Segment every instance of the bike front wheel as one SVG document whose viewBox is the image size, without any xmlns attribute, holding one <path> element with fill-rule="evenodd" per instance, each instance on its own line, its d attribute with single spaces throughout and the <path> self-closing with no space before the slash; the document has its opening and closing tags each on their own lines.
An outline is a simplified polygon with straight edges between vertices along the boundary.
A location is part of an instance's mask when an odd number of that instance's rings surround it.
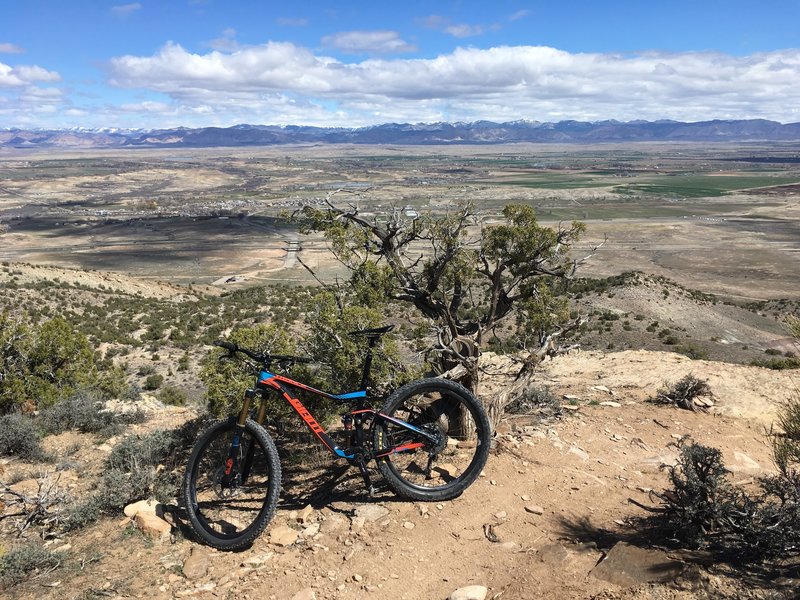
<svg viewBox="0 0 800 600">
<path fill-rule="evenodd" d="M 477 398 L 463 386 L 452 381 L 436 378 L 425 378 L 402 386 L 387 399 L 381 413 L 392 419 L 386 419 L 376 416 L 373 432 L 373 448 L 380 471 L 392 489 L 401 496 L 419 501 L 437 501 L 451 499 L 461 494 L 479 475 L 487 460 L 490 449 L 491 428 L 486 413 Z M 411 425 L 413 429 L 393 421 L 398 420 Z M 413 430 L 425 432 L 425 437 Z"/>
<path fill-rule="evenodd" d="M 191 453 L 184 480 L 184 500 L 188 516 L 194 530 L 209 545 L 217 549 L 232 550 L 248 547 L 263 531 L 275 513 L 280 490 L 281 469 L 277 449 L 266 429 L 249 419 L 243 427 L 238 427 L 235 418 L 213 424 L 201 435 Z"/>
</svg>

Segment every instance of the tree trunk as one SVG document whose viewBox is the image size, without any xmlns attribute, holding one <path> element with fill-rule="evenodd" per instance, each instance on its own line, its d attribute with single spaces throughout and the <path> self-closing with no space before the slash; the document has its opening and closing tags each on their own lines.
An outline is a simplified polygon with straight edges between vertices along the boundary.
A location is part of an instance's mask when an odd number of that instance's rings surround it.
<svg viewBox="0 0 800 600">
<path fill-rule="evenodd" d="M 479 378 L 478 360 L 480 352 L 477 344 L 470 338 L 458 337 L 450 344 L 460 357 L 443 356 L 441 362 L 442 371 L 444 376 L 459 383 L 469 390 L 480 401 L 477 393 Z M 475 426 L 470 414 L 462 407 L 455 421 L 450 423 L 448 435 L 454 438 L 467 441 L 473 438 Z"/>
</svg>

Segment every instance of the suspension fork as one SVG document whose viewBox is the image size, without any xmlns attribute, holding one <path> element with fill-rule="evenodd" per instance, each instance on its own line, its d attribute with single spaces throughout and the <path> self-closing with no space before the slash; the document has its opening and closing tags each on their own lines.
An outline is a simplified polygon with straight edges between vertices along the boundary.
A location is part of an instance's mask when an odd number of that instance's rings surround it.
<svg viewBox="0 0 800 600">
<path fill-rule="evenodd" d="M 258 392 L 253 389 L 246 390 L 242 408 L 238 416 L 233 438 L 225 464 L 224 476 L 222 480 L 223 485 L 230 486 L 238 473 L 240 476 L 240 484 L 243 484 L 246 480 L 251 468 L 254 451 L 253 439 L 248 442 L 243 463 L 239 465 L 239 449 L 241 445 L 241 439 L 244 432 L 251 404 Z"/>
</svg>

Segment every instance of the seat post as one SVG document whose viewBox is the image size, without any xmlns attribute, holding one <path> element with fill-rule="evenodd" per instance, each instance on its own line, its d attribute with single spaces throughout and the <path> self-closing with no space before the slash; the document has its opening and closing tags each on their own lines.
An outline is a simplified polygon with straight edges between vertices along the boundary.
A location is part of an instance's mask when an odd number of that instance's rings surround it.
<svg viewBox="0 0 800 600">
<path fill-rule="evenodd" d="M 365 358 L 362 379 L 360 390 L 366 390 L 368 385 L 373 353 L 373 348 L 378 338 L 370 336 L 368 339 L 368 347 Z"/>
</svg>

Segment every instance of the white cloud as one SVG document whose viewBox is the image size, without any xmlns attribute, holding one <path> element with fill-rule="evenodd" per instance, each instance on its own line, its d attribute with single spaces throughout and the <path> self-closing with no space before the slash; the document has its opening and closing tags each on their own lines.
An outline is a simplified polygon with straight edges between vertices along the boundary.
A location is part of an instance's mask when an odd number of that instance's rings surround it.
<svg viewBox="0 0 800 600">
<path fill-rule="evenodd" d="M 785 107 L 800 104 L 800 50 L 790 50 L 739 57 L 716 53 L 646 54 L 627 56 L 604 54 L 574 54 L 547 47 L 499 47 L 487 49 L 463 48 L 432 59 L 372 59 L 354 63 L 341 62 L 288 43 L 271 42 L 230 53 L 191 54 L 177 44 L 168 44 L 152 57 L 123 56 L 112 60 L 109 67 L 111 83 L 120 87 L 150 89 L 187 102 L 212 95 L 282 93 L 335 100 L 341 105 L 361 99 L 396 102 L 428 100 L 448 106 L 485 106 L 481 118 L 492 118 L 497 107 L 517 112 L 517 117 L 546 119 L 552 112 L 572 111 L 571 118 L 707 118 L 723 113 L 776 118 L 787 111 Z"/>
<path fill-rule="evenodd" d="M 573 53 L 547 47 L 527 46 L 461 49 L 429 59 L 378 58 L 345 62 L 290 43 L 271 42 L 226 52 L 193 53 L 171 42 L 151 56 L 120 56 L 107 63 L 109 84 L 136 91 L 136 99 L 98 108 L 86 105 L 90 98 L 74 104 L 53 87 L 40 87 L 42 82 L 58 81 L 59 74 L 37 66 L 13 67 L 0 63 L 0 88 L 6 98 L 0 111 L 5 123 L 31 121 L 26 110 L 32 106 L 61 107 L 51 118 L 83 120 L 69 125 L 154 127 L 178 125 L 231 125 L 238 122 L 354 126 L 392 121 L 411 122 L 531 119 L 539 121 L 620 119 L 671 119 L 691 121 L 719 118 L 766 118 L 784 122 L 800 120 L 800 48 L 742 56 L 706 52 L 617 54 Z M 68 109 L 88 111 L 88 116 L 64 112 Z"/>
<path fill-rule="evenodd" d="M 352 54 L 386 54 L 416 52 L 416 47 L 402 40 L 397 32 L 388 30 L 378 30 L 376 31 L 353 31 L 336 33 L 322 38 L 322 44 L 326 47 L 336 49 L 342 52 Z"/>
<path fill-rule="evenodd" d="M 13 67 L 0 62 L 0 87 L 15 87 L 24 86 L 36 81 L 45 82 L 52 82 L 59 81 L 61 78 L 57 72 L 47 70 L 41 67 L 34 65 L 24 65 Z"/>
<path fill-rule="evenodd" d="M 121 5 L 117 5 L 113 6 L 110 10 L 113 15 L 117 17 L 123 18 L 127 17 L 140 10 L 142 7 L 141 3 L 137 2 Z"/>
<path fill-rule="evenodd" d="M 0 53 L 11 54 L 16 54 L 23 53 L 25 49 L 15 44 L 6 42 L 4 43 L 0 43 Z"/>
</svg>

